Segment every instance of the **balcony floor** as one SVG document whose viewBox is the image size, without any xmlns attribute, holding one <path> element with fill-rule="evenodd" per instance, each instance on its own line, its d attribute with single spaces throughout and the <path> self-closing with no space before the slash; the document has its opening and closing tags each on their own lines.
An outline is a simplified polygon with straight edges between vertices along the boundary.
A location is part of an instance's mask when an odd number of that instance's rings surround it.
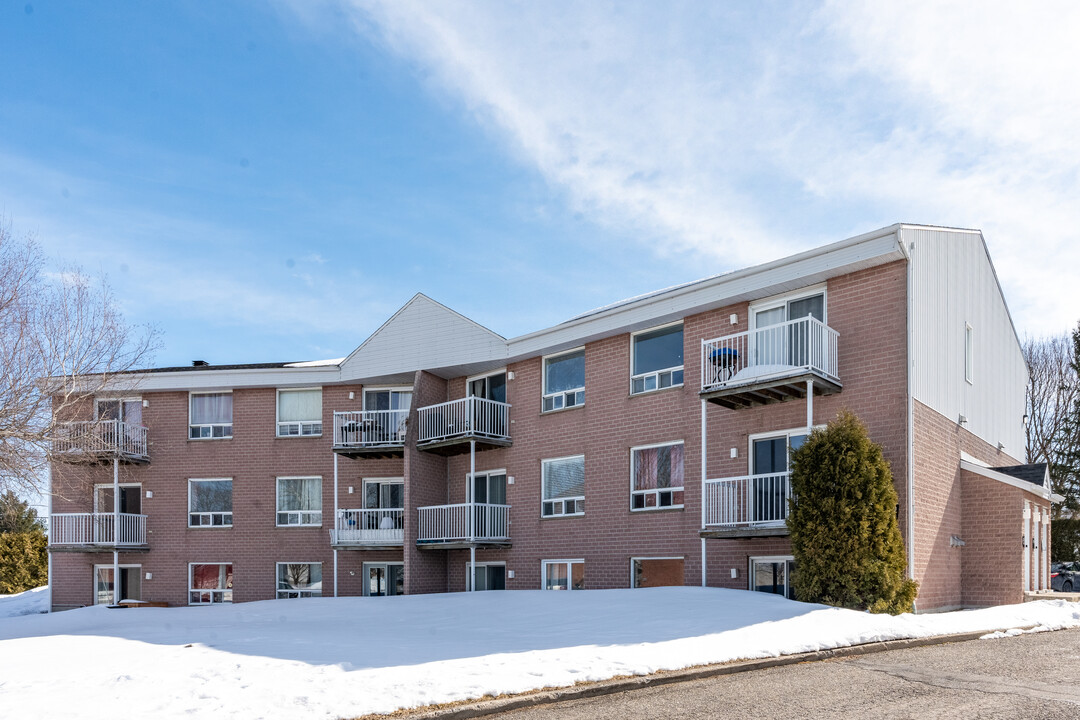
<svg viewBox="0 0 1080 720">
<path fill-rule="evenodd" d="M 701 392 L 699 396 L 710 402 L 731 409 L 738 409 L 772 404 L 795 399 L 806 399 L 806 381 L 814 380 L 814 394 L 820 396 L 836 394 L 842 390 L 842 385 L 838 382 L 828 379 L 815 371 L 798 368 L 793 374 L 761 379 L 745 384 L 734 384 Z"/>
<path fill-rule="evenodd" d="M 367 446 L 336 446 L 332 447 L 333 452 L 345 457 L 355 459 L 366 458 L 375 459 L 398 458 L 404 457 L 404 445 L 397 445 Z"/>
<path fill-rule="evenodd" d="M 149 456 L 137 455 L 111 450 L 86 451 L 82 450 L 69 450 L 55 453 L 53 457 L 58 461 L 73 464 L 101 464 L 108 463 L 117 458 L 122 464 L 148 464 L 150 460 Z"/>
<path fill-rule="evenodd" d="M 512 547 L 512 542 L 509 540 L 502 541 L 492 540 L 486 540 L 473 542 L 463 541 L 426 541 L 418 540 L 416 544 L 418 549 L 425 550 L 447 550 L 468 549 L 472 548 L 481 549 L 506 549 Z"/>
<path fill-rule="evenodd" d="M 397 542 L 347 542 L 331 543 L 331 548 L 336 550 L 349 551 L 379 551 L 403 549 L 404 544 L 402 540 Z"/>
<path fill-rule="evenodd" d="M 497 449 L 511 446 L 513 441 L 509 438 L 495 438 L 487 436 L 473 435 L 463 435 L 446 439 L 436 440 L 417 444 L 416 449 L 447 457 L 468 453 L 470 449 L 470 441 L 476 440 L 476 451 Z"/>
<path fill-rule="evenodd" d="M 88 544 L 86 545 L 49 545 L 47 549 L 51 553 L 112 553 L 114 550 L 123 553 L 144 553 L 149 552 L 150 548 L 148 544 L 138 545 L 125 545 L 117 546 L 110 544 Z"/>
<path fill-rule="evenodd" d="M 744 539 L 778 537 L 786 537 L 791 534 L 785 525 L 777 526 L 753 527 L 748 526 L 731 528 L 707 528 L 699 532 L 700 538 L 713 539 Z"/>
</svg>

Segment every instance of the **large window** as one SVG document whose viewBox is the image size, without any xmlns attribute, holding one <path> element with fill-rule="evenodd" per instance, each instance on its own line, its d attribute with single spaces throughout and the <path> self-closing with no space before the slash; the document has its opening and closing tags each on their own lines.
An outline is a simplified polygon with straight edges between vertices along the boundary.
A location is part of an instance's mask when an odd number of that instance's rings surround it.
<svg viewBox="0 0 1080 720">
<path fill-rule="evenodd" d="M 321 596 L 322 582 L 321 563 L 277 563 L 277 598 L 301 598 Z"/>
<path fill-rule="evenodd" d="M 398 596 L 404 594 L 404 565 L 400 563 L 363 563 L 363 572 L 366 579 L 363 589 L 364 596 Z"/>
<path fill-rule="evenodd" d="M 505 590 L 506 576 L 505 563 L 476 563 L 471 580 L 477 591 L 494 590 Z M 468 563 L 466 569 L 466 578 L 467 590 L 472 588 L 469 584 Z"/>
<path fill-rule="evenodd" d="M 114 565 L 95 565 L 94 572 L 94 578 L 95 604 L 111 605 L 116 601 Z M 141 588 L 142 574 L 140 565 L 121 565 L 119 579 L 120 584 L 119 601 L 132 600 L 137 601 L 141 600 Z"/>
<path fill-rule="evenodd" d="M 542 577 L 544 590 L 580 590 L 585 589 L 584 559 L 575 559 L 573 560 L 548 560 L 542 561 Z"/>
<path fill-rule="evenodd" d="M 651 510 L 674 507 L 682 507 L 684 500 L 684 447 L 682 442 L 634 448 L 631 451 L 631 510 Z"/>
<path fill-rule="evenodd" d="M 803 429 L 766 436 L 750 436 L 752 456 L 751 508 L 754 522 L 782 524 L 786 520 L 790 495 L 789 464 L 790 453 L 803 445 L 807 438 L 807 432 Z"/>
<path fill-rule="evenodd" d="M 544 359 L 544 384 L 543 411 L 547 412 L 583 405 L 585 400 L 585 350 L 581 349 Z"/>
<path fill-rule="evenodd" d="M 791 556 L 780 556 L 778 557 L 760 557 L 750 558 L 750 590 L 781 595 L 790 599 L 794 599 L 793 585 L 791 581 L 795 563 Z"/>
<path fill-rule="evenodd" d="M 363 479 L 364 495 L 364 509 L 402 509 L 404 505 L 404 478 L 377 478 L 377 479 Z"/>
<path fill-rule="evenodd" d="M 640 588 L 670 586 L 685 586 L 684 559 L 680 557 L 650 558 L 637 557 L 631 559 L 631 588 Z"/>
<path fill-rule="evenodd" d="M 542 460 L 542 515 L 546 517 L 584 514 L 585 485 L 584 455 L 570 457 Z"/>
<path fill-rule="evenodd" d="M 320 526 L 322 521 L 322 479 L 318 477 L 278 477 L 277 482 L 277 526 Z"/>
<path fill-rule="evenodd" d="M 487 376 L 470 379 L 467 384 L 467 392 L 468 396 L 473 396 L 500 402 L 506 402 L 506 371 L 500 371 Z"/>
<path fill-rule="evenodd" d="M 219 479 L 189 479 L 189 527 L 231 527 L 233 522 L 232 493 L 232 478 L 223 478 Z"/>
<path fill-rule="evenodd" d="M 277 400 L 277 436 L 282 437 L 317 436 L 322 434 L 322 388 L 313 389 L 287 390 L 279 390 Z"/>
<path fill-rule="evenodd" d="M 632 335 L 632 367 L 631 394 L 647 392 L 683 384 L 683 325 L 681 324 L 669 326 Z"/>
<path fill-rule="evenodd" d="M 96 419 L 100 421 L 118 421 L 137 426 L 142 424 L 142 398 L 107 399 L 98 398 L 95 405 Z"/>
<path fill-rule="evenodd" d="M 227 438 L 232 436 L 233 400 L 232 393 L 191 393 L 189 397 L 189 439 Z"/>
<path fill-rule="evenodd" d="M 189 604 L 194 605 L 229 603 L 233 602 L 233 567 L 231 563 L 191 563 L 189 567 Z"/>
<path fill-rule="evenodd" d="M 751 350 L 754 354 L 755 364 L 761 366 L 799 366 L 808 365 L 822 349 L 814 350 L 820 340 L 810 321 L 796 322 L 805 318 L 812 318 L 821 323 L 825 322 L 826 303 L 824 292 L 818 292 L 814 294 L 759 303 L 751 307 L 750 312 L 754 327 Z"/>
</svg>

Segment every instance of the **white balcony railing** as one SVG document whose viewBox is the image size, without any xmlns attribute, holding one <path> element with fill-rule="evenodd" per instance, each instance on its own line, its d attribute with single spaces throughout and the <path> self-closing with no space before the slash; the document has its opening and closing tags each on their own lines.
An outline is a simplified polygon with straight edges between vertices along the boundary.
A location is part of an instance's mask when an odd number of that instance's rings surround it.
<svg viewBox="0 0 1080 720">
<path fill-rule="evenodd" d="M 84 421 L 63 423 L 57 426 L 53 452 L 65 454 L 78 454 L 95 455 L 106 454 L 143 459 L 148 459 L 147 434 L 147 427 L 114 420 L 104 421 Z"/>
<path fill-rule="evenodd" d="M 333 445 L 337 448 L 361 448 L 402 447 L 405 441 L 406 423 L 409 413 L 408 409 L 390 410 L 334 412 L 333 421 Z"/>
<path fill-rule="evenodd" d="M 788 500 L 791 496 L 790 474 L 786 472 L 708 480 L 704 482 L 703 494 L 705 505 L 705 527 L 732 528 L 778 527 L 784 525 L 788 514 Z"/>
<path fill-rule="evenodd" d="M 50 521 L 50 544 L 55 546 L 64 545 L 72 545 L 139 546 L 147 544 L 146 515 L 123 513 L 63 513 L 52 515 Z"/>
<path fill-rule="evenodd" d="M 509 505 L 475 503 L 463 503 L 450 505 L 423 507 L 418 508 L 419 516 L 418 542 L 470 542 L 509 541 Z"/>
<path fill-rule="evenodd" d="M 331 531 L 331 542 L 335 545 L 402 545 L 404 537 L 404 509 L 381 508 L 379 509 L 353 509 L 339 510 L 335 526 Z"/>
<path fill-rule="evenodd" d="M 839 382 L 837 362 L 838 354 L 838 333 L 815 318 L 808 316 L 754 330 L 702 341 L 702 391 L 707 392 L 733 386 L 749 384 L 794 374 L 804 371 L 813 371 L 830 380 Z"/>
<path fill-rule="evenodd" d="M 418 442 L 432 442 L 467 436 L 477 436 L 485 438 L 506 440 L 510 439 L 509 418 L 510 405 L 506 403 L 472 396 L 421 408 L 418 411 Z"/>
</svg>

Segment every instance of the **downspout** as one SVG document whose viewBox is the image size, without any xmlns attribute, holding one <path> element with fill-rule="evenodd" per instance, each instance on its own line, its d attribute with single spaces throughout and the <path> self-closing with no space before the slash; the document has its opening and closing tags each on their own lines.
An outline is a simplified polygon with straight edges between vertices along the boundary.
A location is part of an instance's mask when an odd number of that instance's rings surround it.
<svg viewBox="0 0 1080 720">
<path fill-rule="evenodd" d="M 52 464 L 50 461 L 48 469 L 48 512 L 49 516 L 48 525 L 48 542 L 51 547 L 52 544 L 52 536 L 54 531 L 53 510 L 53 495 Z M 47 554 L 47 577 L 49 601 L 48 610 L 49 613 L 53 612 L 53 592 L 52 553 L 50 548 Z"/>
<path fill-rule="evenodd" d="M 333 452 L 333 472 L 334 494 L 334 510 L 333 519 L 334 527 L 332 531 L 334 536 L 333 561 L 333 568 L 334 598 L 338 597 L 338 562 L 337 535 L 340 530 L 339 526 L 339 482 L 338 453 Z"/>
<path fill-rule="evenodd" d="M 913 259 L 904 241 L 902 227 L 897 232 L 899 247 L 907 262 L 907 315 L 906 319 L 907 337 L 907 358 L 906 362 L 907 388 L 907 453 L 906 472 L 907 516 L 907 549 L 908 565 L 907 572 L 909 579 L 915 579 L 915 530 L 914 476 L 913 457 L 914 432 L 913 413 L 914 324 L 914 292 Z M 917 599 L 914 605 L 917 611 Z"/>
<path fill-rule="evenodd" d="M 702 483 L 701 504 L 701 528 L 703 532 L 706 527 L 706 496 L 707 488 L 706 484 L 707 474 L 707 401 L 702 398 L 701 403 L 701 479 Z M 706 538 L 701 536 L 701 587 L 707 587 L 707 557 Z"/>
<path fill-rule="evenodd" d="M 118 473 L 118 458 L 114 457 L 113 477 L 114 500 L 113 537 L 114 545 L 113 560 L 114 604 L 119 605 L 122 599 L 118 546 L 120 539 L 120 493 Z"/>
<path fill-rule="evenodd" d="M 473 491 L 475 471 L 475 464 L 476 440 L 470 440 L 470 472 L 466 490 L 468 499 L 468 531 L 470 543 L 470 563 L 468 583 L 469 592 L 475 591 L 476 544 L 475 531 L 475 495 Z M 474 402 L 470 400 L 470 419 L 475 417 L 472 406 Z"/>
</svg>

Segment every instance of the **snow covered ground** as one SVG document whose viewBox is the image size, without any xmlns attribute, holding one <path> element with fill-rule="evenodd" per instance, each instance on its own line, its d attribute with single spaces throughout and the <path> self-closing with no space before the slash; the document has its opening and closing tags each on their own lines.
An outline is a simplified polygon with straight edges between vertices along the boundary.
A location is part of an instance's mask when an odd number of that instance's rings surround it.
<svg viewBox="0 0 1080 720">
<path fill-rule="evenodd" d="M 766 657 L 873 641 L 971 631 L 992 631 L 1035 625 L 1051 629 L 1080 626 L 1080 603 L 1048 601 L 959 613 L 890 617 L 793 602 L 776 596 L 742 591 L 682 587 L 574 592 L 511 591 L 375 598 L 282 600 L 213 607 L 114 609 L 95 607 L 55 614 L 0 618 L 0 706 L 9 717 L 115 718 L 117 711 L 144 717 L 223 716 L 234 718 L 337 718 L 472 698 L 746 658 Z"/>
<path fill-rule="evenodd" d="M 21 593 L 6 595 L 0 595 L 0 618 L 6 618 L 47 612 L 49 605 L 49 595 L 47 585 Z"/>
</svg>

